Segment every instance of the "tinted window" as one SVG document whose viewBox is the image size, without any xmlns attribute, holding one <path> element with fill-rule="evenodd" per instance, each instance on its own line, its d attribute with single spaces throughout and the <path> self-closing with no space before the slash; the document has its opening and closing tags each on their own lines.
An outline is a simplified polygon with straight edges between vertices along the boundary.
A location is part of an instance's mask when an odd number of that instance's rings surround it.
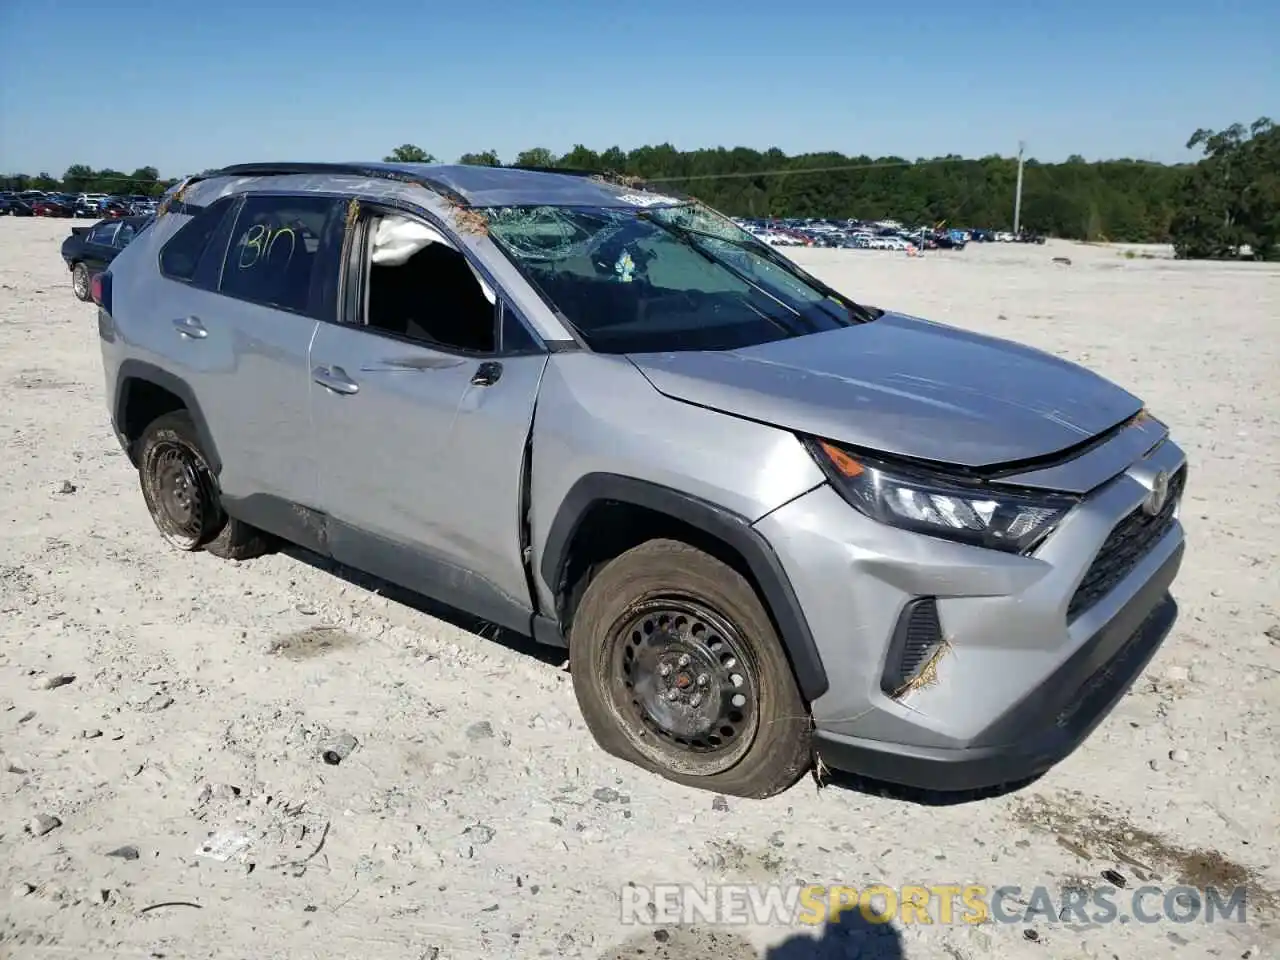
<svg viewBox="0 0 1280 960">
<path fill-rule="evenodd" d="M 235 199 L 229 197 L 221 199 L 195 215 L 190 221 L 179 229 L 162 248 L 160 255 L 160 268 L 163 275 L 172 279 L 188 281 L 193 278 L 202 255 L 221 222 L 233 205 Z"/>
<path fill-rule="evenodd" d="M 250 196 L 245 201 L 238 216 L 224 262 L 219 290 L 225 294 L 270 306 L 305 313 L 309 306 L 311 286 L 327 222 L 338 212 L 338 202 L 331 198 L 311 197 Z"/>
<path fill-rule="evenodd" d="M 109 246 L 112 245 L 115 235 L 120 225 L 117 223 L 111 223 L 94 227 L 89 234 L 88 239 L 91 243 Z"/>
</svg>

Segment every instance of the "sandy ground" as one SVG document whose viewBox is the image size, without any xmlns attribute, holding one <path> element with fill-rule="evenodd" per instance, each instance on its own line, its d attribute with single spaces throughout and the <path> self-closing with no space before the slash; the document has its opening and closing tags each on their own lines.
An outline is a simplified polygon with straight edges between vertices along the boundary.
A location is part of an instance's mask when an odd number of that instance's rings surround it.
<svg viewBox="0 0 1280 960">
<path fill-rule="evenodd" d="M 290 554 L 235 565 L 166 549 L 145 513 L 136 477 L 109 432 L 93 309 L 74 300 L 58 252 L 66 222 L 0 220 L 0 677 L 0 955 L 16 957 L 376 957 L 382 960 L 524 957 L 744 958 L 1122 958 L 1275 956 L 1280 932 L 1265 915 L 1279 897 L 1280 563 L 1277 321 L 1280 317 L 1280 271 L 1248 266 L 1182 264 L 1099 246 L 985 247 L 915 259 L 884 252 L 806 251 L 796 258 L 862 301 L 1020 339 L 1090 365 L 1143 395 L 1185 446 L 1192 463 L 1187 560 L 1176 589 L 1183 611 L 1175 633 L 1134 691 L 1077 754 L 1022 792 L 972 803 L 936 805 L 807 781 L 772 802 L 719 801 L 611 762 L 585 732 L 559 661 L 513 639 L 481 636 Z M 623 884 L 735 882 L 783 884 L 980 884 L 1060 891 L 1124 882 L 1117 903 L 1141 884 L 1248 884 L 1247 922 L 1084 923 L 1034 915 L 1029 922 L 871 925 L 856 919 L 833 928 L 621 923 Z M 350 731 L 360 746 L 340 767 L 316 758 L 324 736 Z M 43 678 L 66 674 L 74 680 L 47 690 Z"/>
</svg>

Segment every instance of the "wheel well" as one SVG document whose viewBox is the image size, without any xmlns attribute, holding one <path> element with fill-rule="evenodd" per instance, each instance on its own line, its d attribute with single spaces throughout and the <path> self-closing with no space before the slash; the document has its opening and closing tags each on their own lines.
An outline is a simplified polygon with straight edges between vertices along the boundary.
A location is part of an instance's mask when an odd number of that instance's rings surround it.
<svg viewBox="0 0 1280 960">
<path fill-rule="evenodd" d="M 657 510 L 619 501 L 601 501 L 592 505 L 579 521 L 569 546 L 561 580 L 555 585 L 557 613 L 565 635 L 569 636 L 575 611 L 591 579 L 606 564 L 628 550 L 650 540 L 671 539 L 687 543 L 709 554 L 737 571 L 751 584 L 767 611 L 768 605 L 745 558 L 728 544 L 698 527 Z"/>
<path fill-rule="evenodd" d="M 182 399 L 167 389 L 149 381 L 135 378 L 127 381 L 121 406 L 120 428 L 123 432 L 128 443 L 131 458 L 134 454 L 137 442 L 148 425 L 160 416 L 187 408 Z"/>
</svg>

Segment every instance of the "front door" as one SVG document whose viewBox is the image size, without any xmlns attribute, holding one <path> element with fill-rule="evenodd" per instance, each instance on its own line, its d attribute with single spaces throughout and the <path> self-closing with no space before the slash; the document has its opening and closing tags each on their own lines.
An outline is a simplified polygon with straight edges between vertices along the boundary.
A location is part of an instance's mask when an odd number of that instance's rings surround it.
<svg viewBox="0 0 1280 960">
<path fill-rule="evenodd" d="M 532 605 L 522 554 L 525 455 L 538 388 L 548 356 L 514 314 L 480 281 L 457 250 L 419 221 L 382 217 L 375 212 L 358 224 L 347 288 L 360 290 L 340 324 L 321 323 L 310 349 L 311 407 L 319 474 L 320 508 L 327 515 L 329 551 L 341 562 L 385 578 L 506 627 L 527 631 Z"/>
</svg>

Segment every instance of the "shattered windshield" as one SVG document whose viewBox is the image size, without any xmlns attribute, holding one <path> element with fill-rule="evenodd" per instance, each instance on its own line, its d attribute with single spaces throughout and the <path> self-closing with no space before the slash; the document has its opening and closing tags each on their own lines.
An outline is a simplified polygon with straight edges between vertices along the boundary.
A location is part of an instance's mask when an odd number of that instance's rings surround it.
<svg viewBox="0 0 1280 960">
<path fill-rule="evenodd" d="M 732 349 L 842 327 L 868 319 L 863 310 L 808 277 L 728 219 L 693 203 L 646 209 L 553 206 L 489 208 L 489 235 L 564 316 L 592 350 L 610 353 Z"/>
</svg>

